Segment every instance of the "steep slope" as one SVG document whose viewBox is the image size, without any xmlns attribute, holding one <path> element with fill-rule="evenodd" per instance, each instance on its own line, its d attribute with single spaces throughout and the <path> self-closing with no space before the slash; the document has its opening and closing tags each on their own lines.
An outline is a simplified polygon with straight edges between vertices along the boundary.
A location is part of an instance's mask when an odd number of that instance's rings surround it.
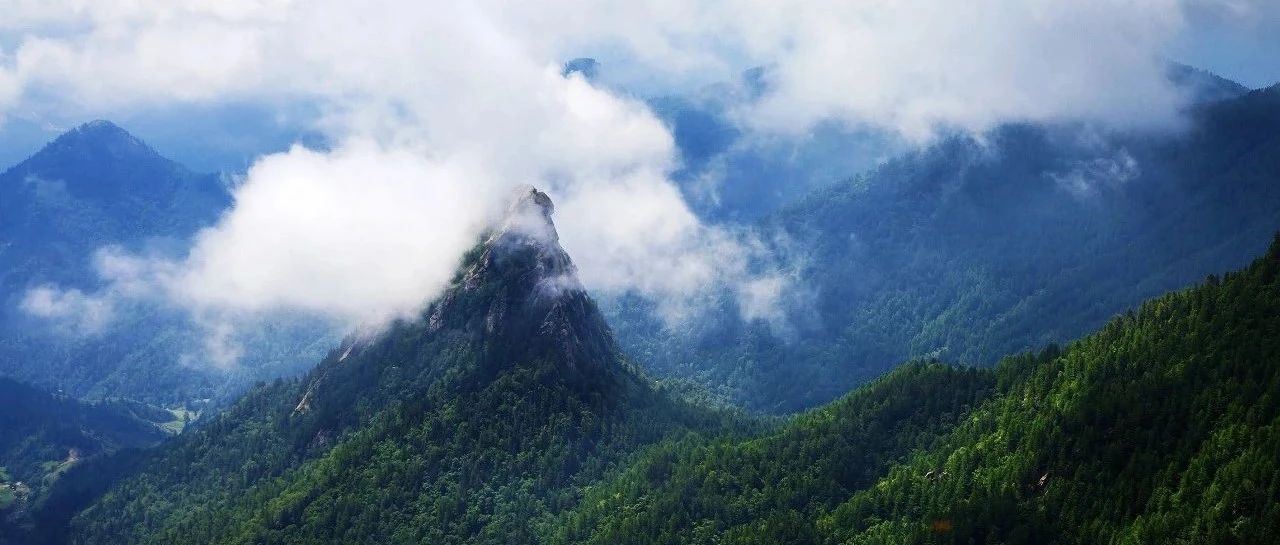
<svg viewBox="0 0 1280 545">
<path fill-rule="evenodd" d="M 65 472 L 87 460 L 125 448 L 148 447 L 169 436 L 164 425 L 180 425 L 182 421 L 169 412 L 140 404 L 123 402 L 82 403 L 65 397 L 55 396 L 24 384 L 0 377 L 0 543 L 12 536 L 20 527 L 31 523 L 25 518 L 29 506 L 41 499 L 45 491 Z"/>
<path fill-rule="evenodd" d="M 1107 324 L 1102 330 L 1064 348 L 1005 359 L 994 371 L 967 372 L 909 366 L 825 409 L 797 419 L 777 434 L 743 442 L 677 443 L 654 450 L 621 476 L 593 489 L 567 521 L 559 542 L 604 543 L 1037 543 L 1274 543 L 1280 536 L 1280 356 L 1280 239 L 1277 235 L 1268 253 L 1243 270 L 1155 299 Z M 972 394 L 974 382 L 946 378 L 975 375 L 996 386 L 993 394 L 962 416 L 955 411 Z M 848 464 L 833 463 L 827 455 L 850 436 L 873 443 L 843 447 Z M 891 467 L 866 453 L 902 454 L 905 448 L 914 450 Z M 884 432 L 896 419 L 907 429 Z M 951 380 L 953 394 L 938 380 Z"/>
<path fill-rule="evenodd" d="M 349 339 L 301 381 L 278 382 L 258 389 L 198 431 L 184 435 L 143 461 L 141 468 L 76 517 L 71 531 L 75 543 L 502 543 L 531 541 L 555 513 L 576 503 L 581 486 L 608 471 L 641 446 L 689 429 L 713 429 L 727 425 L 724 417 L 671 400 L 644 380 L 619 356 L 605 322 L 577 282 L 572 263 L 560 247 L 550 219 L 551 204 L 546 195 L 529 188 L 499 226 L 465 258 L 451 286 L 417 320 L 397 323 L 373 339 Z"/>
<path fill-rule="evenodd" d="M 254 377 L 301 372 L 289 354 L 294 351 L 314 361 L 324 348 L 307 345 L 321 335 L 316 326 L 288 327 L 246 342 L 246 372 L 234 376 L 201 364 L 201 333 L 182 313 L 151 304 L 121 301 L 75 305 L 76 294 L 91 294 L 103 286 L 95 266 L 95 254 L 103 247 L 119 247 L 133 253 L 181 256 L 195 232 L 213 223 L 231 203 L 228 188 L 218 174 L 196 174 L 162 156 L 123 129 L 107 121 L 92 121 L 62 135 L 26 160 L 0 175 L 0 374 L 90 399 L 125 397 L 161 404 L 179 404 L 199 399 L 225 397 L 248 386 Z M 22 308 L 29 290 L 47 285 L 73 291 L 67 307 L 51 319 L 34 316 Z"/>
<path fill-rule="evenodd" d="M 1007 354 L 1074 339 L 1102 325 L 1111 316 L 1156 295 L 1245 264 L 1263 250 L 1280 223 L 1280 87 L 1202 104 L 1187 113 L 1187 128 L 1173 133 L 1112 134 L 1081 127 L 1026 125 L 1003 127 L 979 142 L 958 137 L 895 160 L 868 175 L 824 189 L 762 223 L 763 240 L 785 240 L 778 250 L 800 264 L 796 276 L 813 296 L 799 299 L 790 311 L 793 338 L 778 338 L 767 325 L 722 318 L 736 314 L 731 307 L 673 333 L 646 319 L 643 306 L 624 306 L 610 318 L 627 353 L 642 355 L 660 374 L 691 377 L 724 390 L 744 403 L 768 411 L 789 412 L 822 403 L 908 359 L 934 357 L 984 366 Z"/>
</svg>

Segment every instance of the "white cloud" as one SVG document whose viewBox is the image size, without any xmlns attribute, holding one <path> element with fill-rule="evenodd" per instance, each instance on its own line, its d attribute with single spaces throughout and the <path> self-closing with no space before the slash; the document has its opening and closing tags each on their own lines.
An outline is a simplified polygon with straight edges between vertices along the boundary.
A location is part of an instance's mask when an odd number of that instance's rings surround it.
<svg viewBox="0 0 1280 545">
<path fill-rule="evenodd" d="M 76 289 L 63 290 L 53 286 L 41 286 L 28 291 L 20 304 L 20 308 L 32 315 L 51 320 L 67 328 L 68 332 L 78 335 L 94 335 L 102 332 L 112 319 L 114 310 L 111 299 L 97 295 L 88 294 Z"/>
<path fill-rule="evenodd" d="M 211 100 L 233 95 L 318 95 L 342 102 L 364 99 L 393 109 L 429 107 L 432 127 L 461 129 L 458 116 L 494 113 L 454 108 L 460 95 L 496 108 L 513 93 L 506 85 L 527 81 L 546 64 L 593 51 L 619 58 L 608 70 L 664 87 L 728 80 L 751 65 L 768 65 L 771 89 L 762 102 L 743 111 L 744 120 L 771 128 L 802 129 L 829 117 L 890 127 L 909 135 L 926 135 L 941 125 L 978 131 L 1011 119 L 1095 118 L 1124 124 L 1166 121 L 1178 97 L 1163 81 L 1160 57 L 1185 25 L 1184 11 L 1255 12 L 1259 2 L 1235 0 L 980 0 L 964 3 L 918 0 L 819 1 L 796 4 L 754 0 L 743 2 L 645 2 L 562 0 L 534 3 L 487 0 L 471 2 L 410 2 L 377 0 L 357 5 L 334 0 L 128 1 L 54 3 L 21 1 L 9 10 L 1 30 L 14 38 L 0 89 L 44 87 L 90 107 L 133 101 Z M 538 90 L 526 87 L 526 100 L 536 100 Z"/>
<path fill-rule="evenodd" d="M 670 77 L 666 84 L 692 78 L 705 82 L 730 80 L 746 66 L 767 66 L 768 91 L 760 102 L 744 105 L 739 115 L 743 124 L 771 130 L 804 131 L 829 118 L 889 128 L 915 140 L 928 138 L 941 128 L 982 132 L 1003 121 L 1086 120 L 1129 126 L 1159 126 L 1172 120 L 1180 97 L 1165 82 L 1162 56 L 1183 27 L 1186 4 L 1232 3 L 1228 0 L 1068 0 L 947 2 L 936 0 L 886 0 L 798 2 L 577 2 L 570 0 L 511 7 L 502 11 L 517 29 L 543 38 L 545 49 L 567 53 L 603 43 L 627 50 L 629 60 L 644 63 L 647 79 L 656 71 Z"/>
<path fill-rule="evenodd" d="M 824 119 L 872 125 L 924 139 L 941 127 L 981 131 L 1003 121 L 1080 118 L 1141 125 L 1171 120 L 1177 98 L 1164 82 L 1158 60 L 1162 46 L 1182 25 L 1177 1 L 982 0 L 966 3 L 913 0 L 787 4 L 774 2 L 428 2 L 308 0 L 147 0 L 72 2 L 60 9 L 24 0 L 9 9 L 0 32 L 0 110 L 46 107 L 106 116 L 115 109 L 161 104 L 253 99 L 314 101 L 324 110 L 320 128 L 334 144 L 328 152 L 296 148 L 259 159 L 235 192 L 235 206 L 217 225 L 199 234 L 187 259 L 174 261 L 118 256 L 102 270 L 120 293 L 158 292 L 199 312 L 298 310 L 358 323 L 406 314 L 439 291 L 453 266 L 514 185 L 532 182 L 556 197 L 560 232 L 588 287 L 606 292 L 635 290 L 659 301 L 667 316 L 682 317 L 696 298 L 723 288 L 739 294 L 748 317 L 765 318 L 780 292 L 777 280 L 752 273 L 751 262 L 764 251 L 748 237 L 699 221 L 667 176 L 679 161 L 669 132 L 639 100 L 558 72 L 561 60 L 598 50 L 624 58 L 658 87 L 669 88 L 726 80 L 750 65 L 768 65 L 769 90 L 760 100 L 740 103 L 736 114 L 746 128 L 803 132 Z M 38 292 L 32 308 L 45 313 L 80 304 L 79 292 Z"/>
<path fill-rule="evenodd" d="M 1075 197 L 1083 199 L 1097 197 L 1100 191 L 1118 188 L 1140 176 L 1141 168 L 1136 159 L 1125 148 L 1111 149 L 1103 154 L 1089 159 L 1076 160 L 1066 170 L 1046 173 L 1049 178 Z"/>
<path fill-rule="evenodd" d="M 223 306 L 252 310 L 288 309 L 317 312 L 358 322 L 411 313 L 446 282 L 456 266 L 456 259 L 476 240 L 492 199 L 493 183 L 470 176 L 473 172 L 464 165 L 431 160 L 423 154 L 356 141 L 327 154 L 296 147 L 283 154 L 268 156 L 254 165 L 235 194 L 235 206 L 219 224 L 198 234 L 189 259 L 168 280 L 173 292 L 196 307 Z"/>
<path fill-rule="evenodd" d="M 762 48 L 776 67 L 766 77 L 775 90 L 750 112 L 767 126 L 802 128 L 829 117 L 895 128 L 907 138 L 927 138 L 941 127 L 981 132 L 1005 121 L 1087 120 L 1127 126 L 1168 123 L 1180 99 L 1164 79 L 1160 50 L 1182 24 L 1176 0 L 1059 2 L 990 0 L 942 4 L 927 0 L 899 0 L 848 3 L 845 9 L 782 9 L 771 15 L 789 26 L 772 40 L 788 39 L 789 44 L 763 42 Z"/>
</svg>

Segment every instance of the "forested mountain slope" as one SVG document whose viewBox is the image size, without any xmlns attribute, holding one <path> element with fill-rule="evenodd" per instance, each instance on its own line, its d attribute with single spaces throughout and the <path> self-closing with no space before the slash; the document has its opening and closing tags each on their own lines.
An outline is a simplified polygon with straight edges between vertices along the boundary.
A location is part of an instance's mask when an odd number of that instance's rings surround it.
<svg viewBox="0 0 1280 545">
<path fill-rule="evenodd" d="M 734 426 L 725 416 L 672 400 L 640 376 L 617 352 L 609 328 L 581 287 L 550 222 L 551 204 L 545 194 L 529 189 L 513 207 L 505 223 L 465 257 L 451 287 L 415 321 L 398 323 L 374 339 L 349 339 L 301 381 L 280 381 L 258 388 L 200 430 L 185 434 L 143 460 L 137 471 L 76 516 L 71 527 L 72 542 L 88 544 L 340 543 L 528 543 L 553 521 L 553 515 L 576 504 L 585 486 L 642 446 L 687 430 L 711 430 Z"/>
<path fill-rule="evenodd" d="M 565 517 L 560 543 L 1081 543 L 1273 543 L 1280 539 L 1280 334 L 1280 235 L 1266 255 L 1242 270 L 1151 300 L 1066 348 L 1006 358 L 992 371 L 954 370 L 938 366 L 910 365 L 826 408 L 798 418 L 776 434 L 746 441 L 687 441 L 666 443 L 607 484 L 593 488 L 577 511 Z M 972 399 L 973 410 L 960 411 Z"/>
<path fill-rule="evenodd" d="M 788 334 L 779 335 L 771 324 L 740 322 L 732 305 L 671 330 L 648 318 L 643 304 L 621 304 L 609 314 L 626 351 L 664 375 L 693 378 L 747 405 L 767 411 L 786 412 L 820 404 L 910 358 L 936 357 L 958 363 L 988 365 L 1003 355 L 1078 338 L 1147 298 L 1192 284 L 1206 275 L 1242 266 L 1263 250 L 1280 223 L 1280 86 L 1238 95 L 1219 84 L 1209 96 L 1229 98 L 1199 104 L 1187 113 L 1187 127 L 1171 132 L 1114 134 L 1077 126 L 1018 125 L 1003 127 L 979 142 L 967 137 L 946 138 L 930 148 L 894 160 L 867 175 L 822 190 L 761 224 L 762 239 L 777 242 L 779 254 L 790 255 L 800 296 L 790 301 Z"/>
</svg>

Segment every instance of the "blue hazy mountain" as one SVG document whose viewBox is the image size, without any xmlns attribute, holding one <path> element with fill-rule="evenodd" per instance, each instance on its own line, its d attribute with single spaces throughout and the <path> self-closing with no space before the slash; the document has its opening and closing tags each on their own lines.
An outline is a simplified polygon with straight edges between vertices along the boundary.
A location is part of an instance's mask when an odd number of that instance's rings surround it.
<svg viewBox="0 0 1280 545">
<path fill-rule="evenodd" d="M 742 129 L 734 118 L 733 109 L 758 97 L 763 91 L 764 67 L 745 71 L 738 81 L 712 85 L 688 95 L 669 95 L 653 97 L 647 100 L 651 109 L 669 128 L 680 153 L 681 165 L 672 176 L 693 209 L 704 219 L 715 222 L 752 222 L 798 200 L 814 190 L 875 167 L 901 149 L 895 138 L 882 131 L 850 127 L 834 122 L 822 123 L 803 134 L 780 134 Z"/>
<path fill-rule="evenodd" d="M 1192 103 L 1200 104 L 1236 98 L 1244 95 L 1251 91 L 1248 87 L 1208 71 L 1179 63 L 1170 63 L 1166 70 L 1166 77 L 1189 98 Z"/>
<path fill-rule="evenodd" d="M 304 101 L 284 103 L 268 102 L 231 101 L 223 103 L 195 103 L 164 105 L 113 113 L 112 120 L 152 146 L 160 154 L 198 172 L 244 172 L 259 155 L 286 150 L 298 141 L 315 148 L 325 148 L 327 140 L 310 128 L 320 116 L 317 105 Z M 30 153 L 68 130 L 83 123 L 84 119 L 57 112 L 34 113 L 10 112 L 0 124 L 0 165 L 6 166 L 16 164 L 27 158 Z"/>
<path fill-rule="evenodd" d="M 0 288 L 8 295 L 34 281 L 65 283 L 85 287 L 94 281 L 88 257 L 99 246 L 118 244 L 135 249 L 155 238 L 183 240 L 211 222 L 231 203 L 228 188 L 217 175 L 198 174 L 160 156 L 154 150 L 119 127 L 107 121 L 93 121 L 65 133 L 26 160 L 0 174 L 0 234 L 5 242 L 0 248 Z"/>
<path fill-rule="evenodd" d="M 801 267 L 797 276 L 810 297 L 788 303 L 793 336 L 781 337 L 764 324 L 740 322 L 731 304 L 682 330 L 668 331 L 651 319 L 645 305 L 633 301 L 620 306 L 611 317 L 623 346 L 632 354 L 643 354 L 657 372 L 694 379 L 764 411 L 789 411 L 829 400 L 908 358 L 936 356 L 948 361 L 986 365 L 1006 354 L 1073 339 L 1147 298 L 1244 264 L 1263 250 L 1280 224 L 1280 87 L 1248 92 L 1195 71 L 1182 74 L 1215 100 L 1199 103 L 1187 112 L 1189 128 L 1175 133 L 1115 133 L 1079 126 L 1016 124 L 997 129 L 981 142 L 959 135 L 895 159 L 869 173 L 826 187 L 771 215 L 758 225 L 765 240 L 783 239 Z"/>
<path fill-rule="evenodd" d="M 256 378 L 251 372 L 235 376 L 198 364 L 201 334 L 181 311 L 143 303 L 123 302 L 101 331 L 81 332 L 76 326 L 30 316 L 20 307 L 30 289 L 46 285 L 92 293 L 103 284 L 93 264 L 95 251 L 112 245 L 137 254 L 182 256 L 195 232 L 212 223 L 231 203 L 228 187 L 220 175 L 197 173 L 161 156 L 151 147 L 109 121 L 92 121 L 63 134 L 26 160 L 0 174 L 0 373 L 79 397 L 99 398 L 120 396 L 166 404 L 224 396 Z M 304 326 L 305 335 L 284 325 L 263 330 L 259 350 L 249 353 L 251 366 L 285 367 L 312 355 L 300 339 L 317 334 Z M 179 365 L 194 356 L 195 365 Z"/>
</svg>

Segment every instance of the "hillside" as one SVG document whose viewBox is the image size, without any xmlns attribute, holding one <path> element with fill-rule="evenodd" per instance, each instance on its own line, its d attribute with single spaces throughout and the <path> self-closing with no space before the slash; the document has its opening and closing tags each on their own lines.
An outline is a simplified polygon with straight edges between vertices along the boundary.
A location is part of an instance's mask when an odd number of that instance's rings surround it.
<svg viewBox="0 0 1280 545">
<path fill-rule="evenodd" d="M 635 449 L 685 430 L 721 429 L 732 425 L 727 417 L 672 400 L 639 375 L 619 354 L 603 319 L 577 282 L 573 264 L 561 248 L 550 219 L 552 205 L 546 195 L 529 188 L 513 206 L 506 220 L 465 257 L 450 288 L 416 320 L 395 324 L 373 339 L 348 339 L 304 379 L 261 386 L 200 430 L 184 435 L 148 456 L 134 473 L 73 519 L 71 533 L 75 543 L 470 543 L 526 542 L 559 512 L 575 504 L 584 486 L 627 458 Z"/>
<path fill-rule="evenodd" d="M 0 377 L 0 543 L 20 527 L 31 523 L 26 517 L 30 506 L 38 502 L 63 474 L 84 462 L 122 449 L 148 447 L 158 443 L 170 435 L 169 430 L 179 430 L 182 419 L 167 411 L 135 403 L 116 401 L 87 404 L 62 396 L 56 396 L 24 384 Z"/>
<path fill-rule="evenodd" d="M 620 476 L 592 489 L 576 512 L 566 516 L 557 543 L 635 543 L 1271 543 L 1280 538 L 1280 398 L 1280 239 L 1277 235 L 1268 253 L 1243 270 L 1152 300 L 1066 348 L 1006 358 L 992 371 L 955 370 L 939 366 L 910 365 L 830 406 L 798 418 L 778 433 L 749 441 L 672 441 L 651 452 Z"/>
<path fill-rule="evenodd" d="M 789 335 L 778 335 L 769 324 L 740 322 L 732 304 L 671 330 L 649 318 L 645 304 L 632 301 L 609 311 L 623 348 L 662 376 L 689 377 L 743 404 L 768 412 L 789 412 L 825 403 L 908 359 L 933 357 L 966 364 L 991 365 L 1004 355 L 1073 340 L 1103 325 L 1110 317 L 1162 293 L 1190 285 L 1207 275 L 1243 266 L 1263 250 L 1280 223 L 1280 86 L 1238 95 L 1221 83 L 1212 96 L 1227 98 L 1200 104 L 1187 113 L 1187 128 L 1173 133 L 1112 133 L 1079 126 L 1010 125 L 979 140 L 951 136 L 926 149 L 895 159 L 869 174 L 821 190 L 762 222 L 759 233 L 794 264 L 799 293 L 789 300 Z"/>
</svg>

